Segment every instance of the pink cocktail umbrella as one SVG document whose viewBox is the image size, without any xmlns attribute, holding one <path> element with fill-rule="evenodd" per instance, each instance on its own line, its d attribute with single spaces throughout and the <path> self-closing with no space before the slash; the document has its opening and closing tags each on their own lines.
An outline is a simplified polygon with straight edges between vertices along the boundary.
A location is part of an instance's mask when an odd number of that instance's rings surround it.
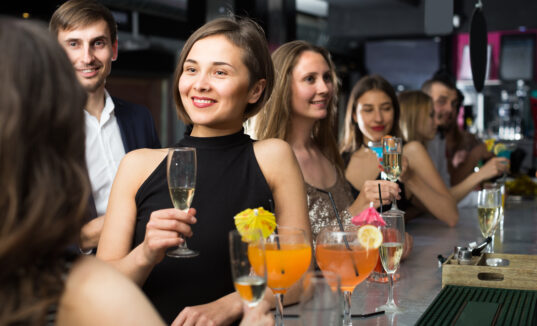
<svg viewBox="0 0 537 326">
<path fill-rule="evenodd" d="M 358 225 L 366 225 L 368 224 L 378 226 L 382 226 L 386 225 L 386 223 L 383 219 L 382 217 L 373 206 L 373 202 L 371 202 L 370 207 L 364 210 L 358 215 L 353 217 L 351 221 L 353 224 Z"/>
</svg>

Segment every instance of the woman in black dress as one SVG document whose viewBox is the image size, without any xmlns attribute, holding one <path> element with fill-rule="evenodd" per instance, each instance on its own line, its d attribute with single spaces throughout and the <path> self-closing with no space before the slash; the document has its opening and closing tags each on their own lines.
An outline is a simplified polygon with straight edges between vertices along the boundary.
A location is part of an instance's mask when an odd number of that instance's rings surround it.
<svg viewBox="0 0 537 326">
<path fill-rule="evenodd" d="M 272 139 L 254 142 L 243 132 L 242 123 L 261 109 L 272 90 L 274 72 L 263 31 L 257 24 L 248 19 L 220 18 L 206 24 L 192 34 L 183 47 L 176 71 L 174 86 L 174 98 L 180 120 L 193 127 L 176 146 L 196 147 L 198 157 L 198 169 L 195 193 L 191 209 L 186 213 L 172 208 L 166 180 L 166 149 L 159 150 L 145 149 L 132 152 L 124 157 L 113 185 L 97 256 L 110 262 L 140 285 L 167 322 L 175 321 L 174 325 L 202 323 L 211 321 L 218 325 L 227 325 L 238 319 L 242 313 L 242 301 L 234 291 L 230 272 L 227 235 L 234 227 L 233 216 L 246 208 L 264 207 L 269 210 L 273 202 L 278 225 L 301 227 L 310 238 L 305 191 L 300 169 L 289 145 L 282 140 Z M 178 259 L 165 257 L 166 249 L 182 243 L 179 233 L 188 236 L 188 246 L 199 251 L 200 255 L 194 258 Z M 292 292 L 285 296 L 293 298 Z M 267 293 L 267 300 L 273 296 Z"/>
</svg>

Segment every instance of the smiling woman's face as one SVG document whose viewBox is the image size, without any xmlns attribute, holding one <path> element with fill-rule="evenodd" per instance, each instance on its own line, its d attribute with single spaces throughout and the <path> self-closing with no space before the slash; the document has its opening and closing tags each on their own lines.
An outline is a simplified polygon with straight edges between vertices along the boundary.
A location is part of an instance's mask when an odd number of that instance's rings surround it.
<svg viewBox="0 0 537 326">
<path fill-rule="evenodd" d="M 243 55 L 242 49 L 233 44 L 224 35 L 215 35 L 198 40 L 192 47 L 183 66 L 183 71 L 179 80 L 178 87 L 182 102 L 186 111 L 194 124 L 222 130 L 240 129 L 242 125 L 244 112 L 248 103 L 254 103 L 258 100 L 263 88 L 255 87 L 250 88 L 249 71 L 242 59 Z"/>
<path fill-rule="evenodd" d="M 393 103 L 387 94 L 380 90 L 375 89 L 366 92 L 358 99 L 355 112 L 354 119 L 363 135 L 365 144 L 369 141 L 380 141 L 382 137 L 390 133 L 393 127 L 394 113 Z"/>
</svg>

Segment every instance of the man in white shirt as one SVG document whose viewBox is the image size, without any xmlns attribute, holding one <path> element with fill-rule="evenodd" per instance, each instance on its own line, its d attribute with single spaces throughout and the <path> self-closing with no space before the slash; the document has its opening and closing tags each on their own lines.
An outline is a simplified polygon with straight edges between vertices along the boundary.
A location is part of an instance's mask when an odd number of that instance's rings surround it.
<svg viewBox="0 0 537 326">
<path fill-rule="evenodd" d="M 66 2 L 55 11 L 50 22 L 50 29 L 57 37 L 72 63 L 79 81 L 88 93 L 88 100 L 84 109 L 86 133 L 86 161 L 92 189 L 91 209 L 90 216 L 95 217 L 83 226 L 80 239 L 80 248 L 85 251 L 96 248 L 102 228 L 111 187 L 119 164 L 125 153 L 131 150 L 144 147 L 159 148 L 160 144 L 155 129 L 153 119 L 147 108 L 111 97 L 105 89 L 106 79 L 110 73 L 112 62 L 116 60 L 118 55 L 117 29 L 115 21 L 110 11 L 96 0 L 71 0 Z"/>
</svg>

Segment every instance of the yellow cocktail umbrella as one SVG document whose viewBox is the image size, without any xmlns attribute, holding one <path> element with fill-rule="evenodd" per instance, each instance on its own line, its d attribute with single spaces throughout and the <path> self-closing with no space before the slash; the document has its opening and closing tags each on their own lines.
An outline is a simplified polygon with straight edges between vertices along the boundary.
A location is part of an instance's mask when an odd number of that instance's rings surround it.
<svg viewBox="0 0 537 326">
<path fill-rule="evenodd" d="M 236 227 L 240 234 L 243 236 L 248 233 L 249 230 L 256 229 L 260 229 L 264 238 L 266 238 L 273 233 L 276 227 L 276 222 L 274 214 L 272 212 L 268 211 L 261 207 L 253 209 L 247 209 L 235 215 L 234 219 Z"/>
</svg>

